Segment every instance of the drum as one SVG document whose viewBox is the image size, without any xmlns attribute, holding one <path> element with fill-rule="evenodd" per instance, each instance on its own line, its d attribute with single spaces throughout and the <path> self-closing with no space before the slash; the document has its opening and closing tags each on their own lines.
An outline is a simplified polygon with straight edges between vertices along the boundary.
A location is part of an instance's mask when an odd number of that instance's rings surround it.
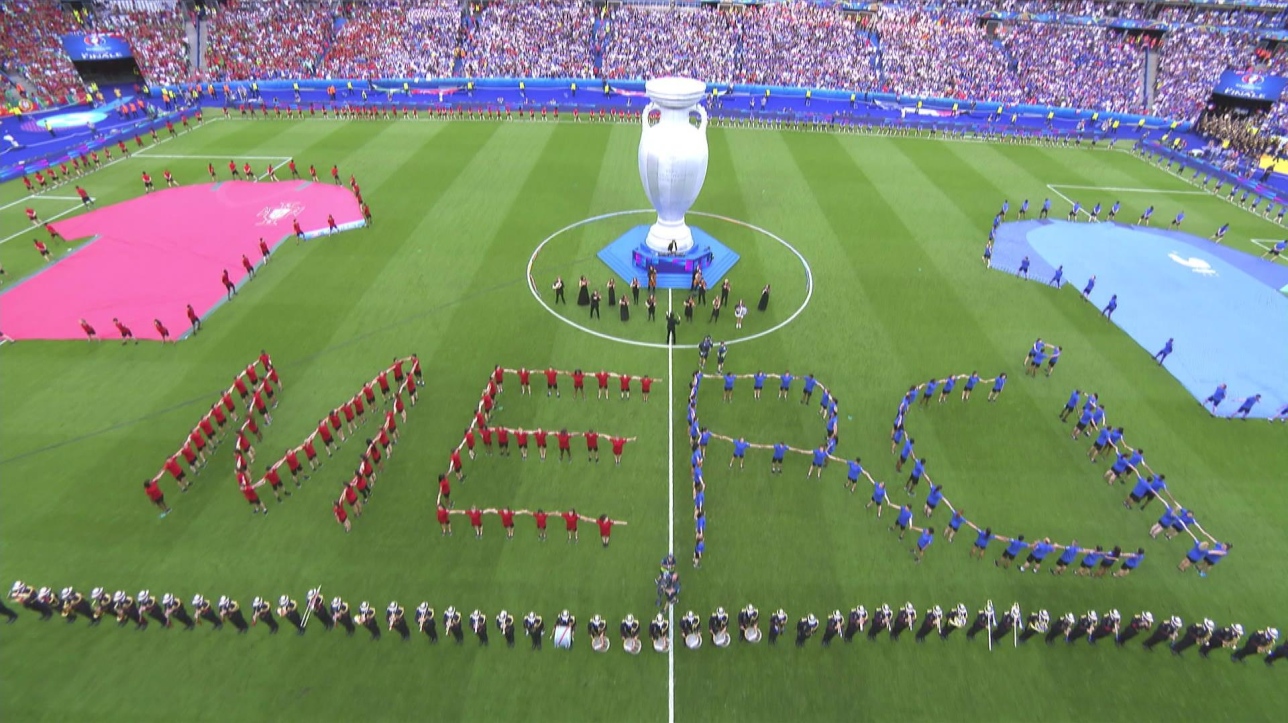
<svg viewBox="0 0 1288 723">
<path fill-rule="evenodd" d="M 562 625 L 557 625 L 554 629 L 553 639 L 555 647 L 565 649 L 571 649 L 573 640 L 573 631 L 570 626 Z"/>
<path fill-rule="evenodd" d="M 702 646 L 703 638 L 701 634 L 697 633 L 690 633 L 685 638 L 686 647 L 692 650 L 696 650 Z"/>
<path fill-rule="evenodd" d="M 721 648 L 728 647 L 731 642 L 731 637 L 728 632 L 723 630 L 713 634 L 713 642 L 716 646 Z"/>
<path fill-rule="evenodd" d="M 758 627 L 753 627 L 745 630 L 745 640 L 750 643 L 756 643 L 760 641 L 762 636 L 761 632 Z"/>
<path fill-rule="evenodd" d="M 600 653 L 607 652 L 611 647 L 609 639 L 605 636 L 600 636 L 598 637 L 592 638 L 591 646 L 594 651 Z"/>
<path fill-rule="evenodd" d="M 632 655 L 638 655 L 642 649 L 642 645 L 638 638 L 628 638 L 623 640 L 623 646 L 626 652 Z"/>
<path fill-rule="evenodd" d="M 669 647 L 669 641 L 668 637 L 664 636 L 653 641 L 653 646 L 656 652 L 662 653 L 668 651 Z"/>
</svg>

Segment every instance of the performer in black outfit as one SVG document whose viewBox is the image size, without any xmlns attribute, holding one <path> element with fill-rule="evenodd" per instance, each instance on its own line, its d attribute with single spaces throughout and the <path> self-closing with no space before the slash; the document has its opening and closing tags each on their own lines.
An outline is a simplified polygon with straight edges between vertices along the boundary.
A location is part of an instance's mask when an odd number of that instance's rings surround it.
<svg viewBox="0 0 1288 723">
<path fill-rule="evenodd" d="M 279 627 L 273 615 L 270 605 L 260 597 L 256 597 L 252 602 L 252 625 L 260 621 L 265 622 L 268 627 L 271 634 L 277 634 Z"/>
<path fill-rule="evenodd" d="M 386 619 L 389 630 L 398 632 L 403 641 L 410 641 L 411 637 L 409 629 L 405 620 L 404 612 L 404 608 L 398 605 L 396 601 L 392 601 L 386 609 Z"/>
<path fill-rule="evenodd" d="M 626 296 L 624 295 L 619 299 L 620 318 L 622 322 L 626 322 L 630 320 L 630 316 L 629 303 Z"/>
<path fill-rule="evenodd" d="M 588 286 L 588 282 L 585 276 L 581 276 L 579 280 L 579 287 L 577 304 L 584 307 L 590 305 L 590 292 Z"/>
<path fill-rule="evenodd" d="M 771 287 L 767 284 L 762 291 L 759 302 L 757 307 L 759 311 L 766 311 L 769 303 Z"/>
<path fill-rule="evenodd" d="M 590 307 L 590 318 L 600 318 L 600 295 L 598 291 L 595 291 L 591 294 L 589 303 Z"/>
<path fill-rule="evenodd" d="M 666 317 L 667 333 L 666 339 L 668 344 L 673 345 L 677 342 L 676 330 L 680 322 L 679 318 L 675 314 L 674 312 L 668 312 Z"/>
<path fill-rule="evenodd" d="M 646 300 L 647 316 L 647 321 L 655 321 L 656 303 L 656 299 L 654 295 L 650 294 Z"/>
<path fill-rule="evenodd" d="M 296 601 L 285 595 L 279 597 L 277 612 L 279 616 L 285 619 L 296 628 L 298 636 L 305 634 L 306 629 Z"/>
<path fill-rule="evenodd" d="M 334 628 L 335 622 L 325 601 L 322 597 L 317 589 L 312 589 L 308 592 L 306 604 L 312 611 L 313 616 L 322 622 L 325 630 L 330 630 Z"/>
<path fill-rule="evenodd" d="M 565 284 L 561 277 L 557 277 L 553 285 L 553 288 L 555 292 L 555 304 L 563 303 L 566 304 L 565 295 Z"/>
<path fill-rule="evenodd" d="M 632 303 L 638 305 L 639 303 L 640 289 L 640 285 L 637 277 L 633 277 L 630 284 Z"/>
<path fill-rule="evenodd" d="M 438 639 L 435 617 L 435 611 L 431 608 L 427 602 L 423 602 L 416 608 L 416 620 L 419 628 L 429 639 L 430 643 L 436 643 Z"/>
<path fill-rule="evenodd" d="M 615 285 L 615 278 L 610 278 L 606 285 L 608 292 L 608 304 L 611 306 L 616 305 L 617 301 Z"/>
</svg>

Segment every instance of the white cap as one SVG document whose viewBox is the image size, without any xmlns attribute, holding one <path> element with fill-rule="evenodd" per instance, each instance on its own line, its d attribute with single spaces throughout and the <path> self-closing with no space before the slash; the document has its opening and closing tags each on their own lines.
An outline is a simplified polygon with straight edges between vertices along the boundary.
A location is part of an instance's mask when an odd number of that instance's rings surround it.
<svg viewBox="0 0 1288 723">
<path fill-rule="evenodd" d="M 204 597 L 199 594 L 193 596 L 192 605 L 195 607 L 199 607 L 206 602 L 205 601 Z M 97 588 L 95 589 L 100 595 L 103 588 Z"/>
<path fill-rule="evenodd" d="M 726 615 L 726 613 L 723 607 L 718 607 L 716 611 L 717 616 L 722 616 Z"/>
<path fill-rule="evenodd" d="M 1241 624 L 1236 623 L 1232 627 L 1237 636 L 1242 636 L 1244 632 L 1244 628 Z"/>
<path fill-rule="evenodd" d="M 1210 619 L 1205 618 L 1202 623 L 1204 627 L 1209 628 L 1214 628 L 1215 626 L 1214 622 Z"/>
<path fill-rule="evenodd" d="M 836 618 L 840 618 L 841 617 L 841 613 L 838 609 L 833 611 L 832 617 Z"/>
<path fill-rule="evenodd" d="M 113 595 L 113 600 L 118 602 L 125 599 L 125 592 L 117 590 Z"/>
<path fill-rule="evenodd" d="M 91 590 L 91 597 L 96 598 L 100 597 L 104 593 L 104 589 L 101 587 L 96 587 Z"/>
<path fill-rule="evenodd" d="M 628 614 L 625 619 L 625 622 L 634 622 L 635 618 L 634 618 L 633 614 Z"/>
<path fill-rule="evenodd" d="M 336 608 L 340 607 L 343 603 L 342 599 L 338 596 L 331 599 L 331 607 Z"/>
<path fill-rule="evenodd" d="M 261 607 L 264 603 L 263 598 L 258 596 L 253 599 L 252 603 L 252 607 L 256 608 Z"/>
<path fill-rule="evenodd" d="M 450 606 L 446 609 L 445 614 L 446 616 L 451 617 L 455 615 L 457 610 L 452 606 Z"/>
<path fill-rule="evenodd" d="M 73 589 L 70 587 L 64 587 L 60 592 L 60 598 L 65 599 L 70 598 L 73 593 Z"/>
<path fill-rule="evenodd" d="M 318 591 L 315 587 L 315 589 L 310 589 L 308 592 L 307 597 L 311 599 L 318 595 Z"/>
<path fill-rule="evenodd" d="M 941 607 L 939 605 L 935 605 L 932 609 L 933 614 L 937 616 L 942 616 L 943 612 Z"/>
<path fill-rule="evenodd" d="M 391 601 L 387 608 L 387 612 L 393 613 L 398 609 L 398 605 L 396 601 Z"/>
<path fill-rule="evenodd" d="M 287 595 L 284 594 L 279 597 L 278 606 L 284 607 L 288 606 L 290 600 Z"/>
<path fill-rule="evenodd" d="M 365 613 L 371 610 L 371 607 L 368 601 L 362 601 L 359 606 L 359 610 L 361 613 Z"/>
<path fill-rule="evenodd" d="M 23 589 L 26 585 L 20 580 L 16 580 L 13 584 L 11 588 L 11 594 L 17 593 Z"/>
<path fill-rule="evenodd" d="M 226 596 L 220 596 L 218 603 L 219 606 L 226 606 L 229 602 L 229 598 Z"/>
<path fill-rule="evenodd" d="M 812 613 L 807 616 L 807 621 L 812 624 L 816 623 L 818 621 Z"/>
<path fill-rule="evenodd" d="M 482 614 L 479 609 L 474 609 L 471 615 L 471 617 L 478 617 L 482 615 Z"/>
<path fill-rule="evenodd" d="M 175 599 L 171 593 L 164 593 L 162 599 L 162 603 L 167 606 L 172 605 Z"/>
</svg>

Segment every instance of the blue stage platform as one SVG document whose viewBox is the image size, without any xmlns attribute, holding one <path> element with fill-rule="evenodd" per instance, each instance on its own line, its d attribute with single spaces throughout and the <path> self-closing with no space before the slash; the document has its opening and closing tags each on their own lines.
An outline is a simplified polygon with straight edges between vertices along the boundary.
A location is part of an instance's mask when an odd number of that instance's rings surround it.
<svg viewBox="0 0 1288 723">
<path fill-rule="evenodd" d="M 598 256 L 627 285 L 632 278 L 639 278 L 642 285 L 647 277 L 647 270 L 650 263 L 658 268 L 658 288 L 690 290 L 693 267 L 700 266 L 709 288 L 714 289 L 740 258 L 738 254 L 700 228 L 690 226 L 695 245 L 688 254 L 681 256 L 659 256 L 645 245 L 650 226 L 643 225 L 632 228 L 598 252 Z"/>
<path fill-rule="evenodd" d="M 1098 278 L 1089 300 L 1100 310 L 1115 293 L 1120 304 L 1111 319 L 1152 355 L 1161 350 L 1168 338 L 1174 338 L 1174 353 L 1164 362 L 1166 367 L 1200 403 L 1221 383 L 1228 384 L 1229 397 L 1217 411 L 1223 416 L 1234 411 L 1240 399 L 1259 393 L 1263 397 L 1250 416 L 1267 419 L 1288 404 L 1288 276 L 1288 268 L 1183 232 L 1113 223 L 1046 221 L 1005 222 L 999 229 L 994 245 L 993 268 L 1014 275 L 1026 255 L 1030 260 L 1029 280 L 1049 284 L 1057 265 L 1064 268 L 1064 282 L 1081 291 L 1092 274 Z"/>
</svg>

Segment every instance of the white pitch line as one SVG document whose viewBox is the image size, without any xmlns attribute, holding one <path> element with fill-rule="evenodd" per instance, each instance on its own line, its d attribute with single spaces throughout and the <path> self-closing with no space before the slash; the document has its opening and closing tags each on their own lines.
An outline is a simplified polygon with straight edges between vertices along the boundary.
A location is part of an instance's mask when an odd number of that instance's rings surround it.
<svg viewBox="0 0 1288 723">
<path fill-rule="evenodd" d="M 668 344 L 667 350 L 668 432 L 668 477 L 669 523 L 668 554 L 674 555 L 675 514 L 674 487 L 674 393 L 679 386 L 675 381 L 673 364 L 674 348 Z M 675 660 L 674 653 L 675 643 L 678 639 L 674 632 L 674 606 L 668 606 L 668 623 L 672 639 L 668 649 L 668 723 L 675 723 Z M 668 289 L 668 324 L 673 305 L 673 290 Z"/>
<path fill-rule="evenodd" d="M 1138 193 L 1147 193 L 1173 195 L 1207 195 L 1206 192 L 1191 190 L 1179 190 L 1136 188 L 1106 187 L 1097 186 L 1062 184 L 1048 184 L 1048 187 L 1053 189 L 1058 188 L 1081 190 L 1095 190 L 1109 192 Z"/>
<path fill-rule="evenodd" d="M 140 157 L 163 159 L 220 159 L 231 158 L 227 155 L 200 155 L 178 154 L 156 154 L 148 153 L 146 148 L 144 151 L 137 152 L 133 155 Z M 249 156 L 235 155 L 234 158 L 241 160 L 264 160 L 285 161 L 289 160 L 289 157 L 279 156 Z"/>
<path fill-rule="evenodd" d="M 51 222 L 57 219 L 79 210 L 82 206 L 78 205 L 55 215 L 44 220 L 45 223 Z M 32 231 L 23 231 L 16 234 L 11 235 L 0 240 L 0 244 L 3 244 L 14 239 L 25 236 Z M 31 227 L 34 229 L 38 229 L 40 227 Z"/>
<path fill-rule="evenodd" d="M 1047 188 L 1063 199 L 1072 206 L 1074 202 L 1071 198 L 1060 192 L 1057 187 L 1051 184 L 1047 184 Z M 1090 218 L 1090 213 L 1083 208 L 1080 212 Z"/>
<path fill-rule="evenodd" d="M 9 208 L 27 203 L 32 201 L 49 200 L 70 200 L 79 201 L 79 197 L 48 195 L 30 195 L 0 206 L 0 210 L 5 210 Z"/>
</svg>

